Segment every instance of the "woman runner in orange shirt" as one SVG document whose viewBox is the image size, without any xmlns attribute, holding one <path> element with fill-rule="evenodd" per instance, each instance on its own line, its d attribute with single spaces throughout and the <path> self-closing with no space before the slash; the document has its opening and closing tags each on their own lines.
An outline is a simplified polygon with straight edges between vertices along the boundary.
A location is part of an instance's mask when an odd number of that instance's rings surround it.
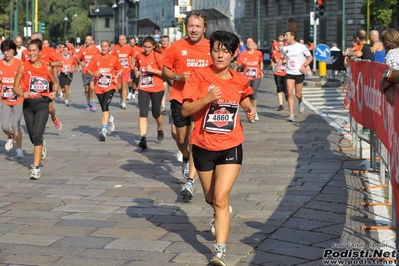
<svg viewBox="0 0 399 266">
<path fill-rule="evenodd" d="M 264 74 L 263 72 L 264 68 L 263 61 L 263 56 L 261 51 L 256 49 L 257 46 L 254 38 L 250 36 L 247 40 L 247 50 L 243 51 L 238 58 L 237 63 L 239 69 L 242 69 L 243 73 L 247 76 L 249 80 L 249 84 L 252 88 L 254 93 L 250 96 L 251 102 L 256 111 L 257 108 L 257 92 L 261 82 L 261 80 Z M 256 114 L 255 120 L 251 122 L 259 120 L 258 114 Z"/>
<path fill-rule="evenodd" d="M 201 182 L 206 202 L 211 205 L 214 210 L 214 220 L 211 224 L 211 232 L 215 232 L 216 236 L 215 255 L 210 261 L 210 265 L 225 265 L 226 243 L 228 237 L 230 224 L 230 215 L 229 196 L 241 167 L 243 157 L 242 144 L 244 140 L 243 128 L 239 116 L 240 107 L 246 110 L 246 117 L 250 122 L 255 119 L 256 114 L 249 97 L 254 92 L 248 84 L 248 78 L 230 68 L 231 59 L 238 53 L 239 39 L 235 34 L 224 31 L 215 31 L 210 38 L 210 51 L 213 64 L 208 67 L 195 69 L 185 83 L 183 93 L 182 115 L 186 117 L 193 115 L 194 119 L 194 127 L 190 138 L 195 167 Z"/>
<path fill-rule="evenodd" d="M 101 130 L 99 133 L 99 141 L 105 141 L 108 130 L 111 132 L 115 130 L 114 117 L 110 115 L 109 106 L 112 100 L 114 94 L 117 88 L 118 80 L 122 75 L 123 68 L 116 56 L 110 54 L 111 44 L 110 40 L 101 40 L 101 54 L 95 54 L 91 60 L 87 68 L 87 74 L 88 74 L 94 77 L 94 91 L 99 101 L 102 111 L 102 125 Z"/>
<path fill-rule="evenodd" d="M 25 157 L 22 148 L 22 133 L 20 127 L 20 123 L 23 111 L 23 98 L 16 95 L 13 91 L 14 79 L 18 69 L 22 62 L 22 61 L 14 57 L 17 53 L 17 47 L 13 40 L 8 39 L 1 43 L 1 50 L 4 56 L 4 59 L 0 61 L 0 77 L 2 98 L 1 113 L 1 123 L 3 131 L 8 137 L 5 147 L 6 151 L 10 151 L 13 146 L 14 139 L 16 139 L 17 149 L 16 148 L 17 158 Z"/>
<path fill-rule="evenodd" d="M 33 39 L 28 46 L 28 50 L 29 60 L 24 62 L 18 69 L 15 80 L 13 90 L 16 95 L 24 98 L 23 109 L 24 118 L 31 142 L 34 146 L 34 151 L 32 168 L 30 176 L 31 179 L 39 179 L 41 176 L 40 165 L 42 157 L 43 145 L 43 135 L 49 114 L 49 100 L 55 98 L 58 88 L 58 84 L 53 72 L 53 68 L 47 63 L 41 60 L 42 42 L 40 39 Z"/>
<path fill-rule="evenodd" d="M 138 92 L 138 101 L 140 113 L 139 124 L 140 138 L 139 147 L 143 149 L 147 149 L 146 135 L 147 133 L 148 117 L 149 105 L 151 100 L 152 111 L 152 115 L 157 124 L 157 140 L 162 141 L 164 137 L 162 116 L 161 113 L 161 104 L 165 89 L 162 77 L 162 68 L 163 54 L 160 46 L 153 37 L 149 36 L 143 40 L 143 47 L 144 51 L 138 55 L 135 61 L 136 67 L 141 74 L 140 80 L 138 84 L 139 91 Z"/>
</svg>

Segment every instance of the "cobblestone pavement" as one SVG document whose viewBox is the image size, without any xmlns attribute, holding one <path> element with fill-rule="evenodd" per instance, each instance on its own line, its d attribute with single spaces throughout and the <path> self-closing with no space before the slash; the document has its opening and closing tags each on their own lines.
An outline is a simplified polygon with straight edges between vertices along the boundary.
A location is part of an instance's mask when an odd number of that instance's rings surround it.
<svg viewBox="0 0 399 266">
<path fill-rule="evenodd" d="M 63 100 L 56 99 L 55 108 L 64 128 L 60 131 L 55 130 L 49 118 L 45 134 L 48 156 L 42 162 L 42 178 L 35 181 L 28 179 L 33 149 L 24 127 L 23 140 L 24 158 L 16 159 L 15 148 L 9 152 L 4 150 L 5 134 L 0 141 L 0 265 L 53 265 L 58 266 L 175 265 L 206 265 L 212 255 L 214 238 L 210 232 L 209 222 L 213 212 L 205 202 L 199 182 L 194 183 L 195 195 L 192 201 L 183 200 L 179 194 L 183 181 L 180 163 L 175 159 L 176 146 L 171 138 L 167 116 L 164 117 L 166 139 L 157 143 L 155 121 L 149 115 L 148 150 L 142 152 L 139 146 L 137 101 L 129 101 L 127 111 L 119 108 L 119 95 L 115 96 L 111 105 L 111 113 L 115 118 L 116 130 L 103 142 L 98 141 L 101 113 L 86 112 L 80 73 L 76 73 L 72 86 L 70 107 L 63 106 Z M 324 250 L 336 244 L 353 245 L 360 249 L 366 244 L 379 244 L 376 233 L 359 229 L 362 224 L 375 224 L 372 210 L 359 205 L 369 197 L 369 193 L 358 189 L 368 183 L 363 176 L 353 175 L 351 170 L 363 167 L 359 161 L 341 161 L 349 155 L 337 149 L 348 145 L 341 134 L 331 127 L 317 114 L 307 108 L 303 114 L 296 113 L 296 122 L 287 122 L 288 111 L 276 112 L 278 106 L 273 78 L 267 77 L 262 80 L 259 95 L 259 121 L 253 124 L 244 121 L 245 135 L 243 168 L 231 193 L 230 203 L 233 208 L 230 234 L 227 245 L 227 265 L 308 265 L 323 265 L 322 258 Z"/>
</svg>

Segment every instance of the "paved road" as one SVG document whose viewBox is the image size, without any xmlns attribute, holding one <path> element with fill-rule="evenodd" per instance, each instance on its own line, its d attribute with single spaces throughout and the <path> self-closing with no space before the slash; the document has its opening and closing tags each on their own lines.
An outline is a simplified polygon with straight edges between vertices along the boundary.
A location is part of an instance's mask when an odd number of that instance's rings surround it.
<svg viewBox="0 0 399 266">
<path fill-rule="evenodd" d="M 64 266 L 163 265 L 206 265 L 212 254 L 214 239 L 210 232 L 211 209 L 205 202 L 199 182 L 195 183 L 195 195 L 192 201 L 183 200 L 178 194 L 183 183 L 180 165 L 175 158 L 176 147 L 170 136 L 165 116 L 165 140 L 160 143 L 156 141 L 155 121 L 149 119 L 148 150 L 143 152 L 137 146 L 139 140 L 137 102 L 129 101 L 127 110 L 118 109 L 119 96 L 114 97 L 110 112 L 115 116 L 116 131 L 104 142 L 98 142 L 101 114 L 86 112 L 80 76 L 76 74 L 72 85 L 71 106 L 66 108 L 59 99 L 55 106 L 63 127 L 62 131 L 56 131 L 49 119 L 45 134 L 49 156 L 42 162 L 42 179 L 35 181 L 29 180 L 29 169 L 32 162 L 32 147 L 25 132 L 23 146 L 27 156 L 17 160 L 12 152 L 4 151 L 5 135 L 0 141 L 0 265 L 47 265 Z M 294 123 L 286 122 L 287 112 L 277 112 L 274 80 L 263 78 L 259 94 L 259 122 L 252 124 L 243 121 L 246 134 L 244 146 L 245 157 L 241 173 L 231 193 L 232 216 L 231 229 L 227 247 L 227 265 L 322 265 L 323 250 L 332 247 L 333 243 L 345 245 L 354 244 L 360 249 L 367 243 L 378 243 L 377 234 L 360 230 L 361 225 L 375 223 L 371 210 L 359 206 L 370 195 L 358 189 L 367 182 L 362 176 L 355 176 L 349 171 L 363 166 L 358 162 L 342 162 L 341 158 L 348 155 L 333 149 L 349 144 L 340 141 L 344 138 L 308 107 L 303 114 L 298 114 Z"/>
</svg>

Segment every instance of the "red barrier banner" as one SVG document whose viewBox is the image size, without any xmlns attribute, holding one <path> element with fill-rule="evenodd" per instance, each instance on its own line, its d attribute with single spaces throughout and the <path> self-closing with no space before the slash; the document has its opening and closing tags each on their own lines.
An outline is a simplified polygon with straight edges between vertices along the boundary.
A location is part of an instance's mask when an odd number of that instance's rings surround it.
<svg viewBox="0 0 399 266">
<path fill-rule="evenodd" d="M 379 83 L 382 78 L 384 71 L 388 68 L 386 64 L 361 60 L 352 60 L 350 66 L 350 83 L 348 89 L 348 97 L 350 105 L 350 115 L 354 118 L 356 122 L 376 132 L 378 137 L 387 149 L 390 156 L 390 166 L 391 180 L 394 191 L 395 206 L 396 212 L 396 220 L 399 221 L 399 141 L 398 137 L 399 129 L 399 97 L 393 106 L 386 101 L 385 97 L 380 91 Z"/>
</svg>

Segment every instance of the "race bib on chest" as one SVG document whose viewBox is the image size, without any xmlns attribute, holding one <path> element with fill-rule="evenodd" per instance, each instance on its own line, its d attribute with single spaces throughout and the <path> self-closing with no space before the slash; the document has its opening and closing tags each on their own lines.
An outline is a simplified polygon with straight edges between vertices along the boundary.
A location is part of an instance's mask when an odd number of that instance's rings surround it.
<svg viewBox="0 0 399 266">
<path fill-rule="evenodd" d="M 109 87 L 111 83 L 112 75 L 110 74 L 100 74 L 99 78 L 98 79 L 98 86 L 101 88 L 107 88 Z"/>
<path fill-rule="evenodd" d="M 13 102 L 17 101 L 17 96 L 13 91 L 13 87 L 11 86 L 3 86 L 2 89 L 2 97 L 7 99 L 8 101 Z"/>
<path fill-rule="evenodd" d="M 90 60 L 85 60 L 85 67 L 89 67 L 88 66 L 90 62 Z"/>
<path fill-rule="evenodd" d="M 65 75 L 66 74 L 70 73 L 71 69 L 72 68 L 68 65 L 66 65 L 62 67 L 62 71 Z"/>
<path fill-rule="evenodd" d="M 247 68 L 246 71 L 246 76 L 249 78 L 256 78 L 257 76 L 257 68 Z"/>
<path fill-rule="evenodd" d="M 142 77 L 141 84 L 140 86 L 143 87 L 152 87 L 154 86 L 153 75 L 151 74 L 142 74 L 141 77 Z"/>
<path fill-rule="evenodd" d="M 225 134 L 231 132 L 235 128 L 236 124 L 236 120 L 238 109 L 238 105 L 224 104 L 220 105 L 216 104 L 211 104 L 206 114 L 203 126 L 204 130 L 209 132 Z"/>
<path fill-rule="evenodd" d="M 128 63 L 128 59 L 127 58 L 124 58 L 120 59 L 120 62 L 123 67 L 124 68 L 128 68 L 129 64 Z"/>
<path fill-rule="evenodd" d="M 29 91 L 30 94 L 35 95 L 43 93 L 49 90 L 49 81 L 42 77 L 31 76 L 30 80 Z"/>
</svg>

